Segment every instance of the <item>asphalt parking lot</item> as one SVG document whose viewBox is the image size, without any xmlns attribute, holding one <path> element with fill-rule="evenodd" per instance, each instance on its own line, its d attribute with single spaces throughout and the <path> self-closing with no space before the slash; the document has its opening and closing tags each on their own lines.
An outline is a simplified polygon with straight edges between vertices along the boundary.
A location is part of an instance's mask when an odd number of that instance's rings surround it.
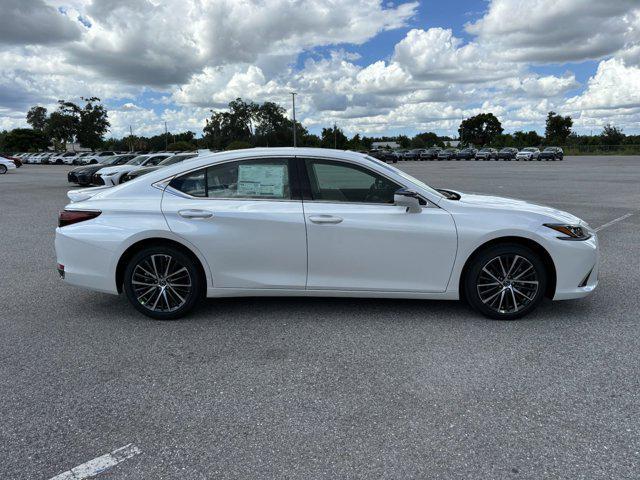
<svg viewBox="0 0 640 480">
<path fill-rule="evenodd" d="M 458 302 L 341 299 L 211 299 L 183 322 L 154 322 L 136 313 L 123 298 L 68 287 L 56 278 L 53 239 L 58 210 L 66 204 L 66 167 L 25 165 L 14 174 L 0 176 L 1 290 L 0 326 L 0 479 L 47 479 L 131 443 L 136 454 L 99 476 L 106 479 L 409 478 L 449 479 L 638 478 L 640 467 L 640 294 L 640 157 L 568 157 L 562 162 L 406 162 L 397 165 L 433 186 L 518 197 L 568 210 L 597 227 L 633 213 L 599 231 L 602 253 L 599 289 L 588 299 L 543 304 L 533 315 L 516 322 L 489 322 Z"/>
</svg>

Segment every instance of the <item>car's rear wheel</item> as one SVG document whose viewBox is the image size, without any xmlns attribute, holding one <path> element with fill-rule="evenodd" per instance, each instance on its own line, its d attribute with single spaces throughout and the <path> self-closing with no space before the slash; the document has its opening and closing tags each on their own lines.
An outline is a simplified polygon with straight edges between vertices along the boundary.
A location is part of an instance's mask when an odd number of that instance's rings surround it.
<svg viewBox="0 0 640 480">
<path fill-rule="evenodd" d="M 171 246 L 154 246 L 142 250 L 134 255 L 126 266 L 124 277 L 124 290 L 128 299 L 137 310 L 152 318 L 162 320 L 170 320 L 179 318 L 191 311 L 202 297 L 204 282 L 195 261 L 188 255 Z"/>
<path fill-rule="evenodd" d="M 538 255 L 527 247 L 517 244 L 503 244 L 491 247 L 481 252 L 474 258 L 466 271 L 466 275 L 464 279 L 464 289 L 465 297 L 472 307 L 489 318 L 500 320 L 513 320 L 525 316 L 537 307 L 543 299 L 547 283 L 547 274 L 544 264 Z"/>
<path fill-rule="evenodd" d="M 0 174 L 6 174 L 7 172 L 7 167 L 4 165 L 0 165 Z"/>
</svg>

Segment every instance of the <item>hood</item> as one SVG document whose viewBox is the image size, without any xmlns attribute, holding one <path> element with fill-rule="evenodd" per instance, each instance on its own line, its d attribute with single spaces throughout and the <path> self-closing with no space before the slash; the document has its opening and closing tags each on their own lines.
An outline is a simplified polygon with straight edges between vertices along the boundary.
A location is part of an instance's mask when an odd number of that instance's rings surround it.
<svg viewBox="0 0 640 480">
<path fill-rule="evenodd" d="M 72 169 L 71 172 L 78 173 L 91 173 L 106 167 L 104 167 L 100 165 L 89 165 L 91 166 L 84 165 L 86 166 L 82 166 Z"/>
<path fill-rule="evenodd" d="M 567 212 L 550 207 L 512 198 L 470 193 L 465 193 L 455 192 L 460 194 L 461 198 L 456 202 L 463 205 L 475 206 L 487 209 L 504 210 L 508 210 L 514 212 L 522 212 L 536 214 L 540 215 L 549 219 L 548 221 L 571 224 L 581 224 L 586 225 L 586 223 L 579 218 Z"/>
</svg>

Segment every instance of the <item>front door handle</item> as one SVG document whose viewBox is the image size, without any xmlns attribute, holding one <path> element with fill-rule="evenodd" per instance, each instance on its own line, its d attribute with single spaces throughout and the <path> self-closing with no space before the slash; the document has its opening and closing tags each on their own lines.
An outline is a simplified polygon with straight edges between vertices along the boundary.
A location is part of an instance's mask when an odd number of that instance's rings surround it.
<svg viewBox="0 0 640 480">
<path fill-rule="evenodd" d="M 335 216 L 329 215 L 312 215 L 314 216 L 309 216 L 309 220 L 314 223 L 319 224 L 338 224 L 342 222 L 343 218 Z"/>
<path fill-rule="evenodd" d="M 178 211 L 178 214 L 184 218 L 193 219 L 200 219 L 209 218 L 213 217 L 213 212 L 205 210 L 195 209 L 187 209 Z"/>
</svg>

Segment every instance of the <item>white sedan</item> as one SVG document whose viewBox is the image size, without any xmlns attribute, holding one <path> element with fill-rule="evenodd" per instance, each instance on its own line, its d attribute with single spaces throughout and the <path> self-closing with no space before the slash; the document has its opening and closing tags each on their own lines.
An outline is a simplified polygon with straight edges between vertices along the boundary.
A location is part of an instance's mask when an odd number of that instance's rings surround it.
<svg viewBox="0 0 640 480">
<path fill-rule="evenodd" d="M 97 185 L 114 186 L 119 184 L 124 175 L 146 166 L 156 166 L 162 161 L 173 156 L 173 153 L 165 153 L 161 154 L 146 154 L 137 156 L 125 164 L 109 167 L 102 168 L 94 174 L 94 179 L 93 183 Z"/>
<path fill-rule="evenodd" d="M 16 164 L 12 161 L 3 157 L 0 157 L 0 174 L 4 174 L 15 171 L 17 169 Z"/>
<path fill-rule="evenodd" d="M 72 202 L 60 214 L 55 243 L 59 274 L 70 284 L 115 294 L 124 292 L 135 308 L 154 319 L 175 319 L 189 312 L 202 297 L 254 296 L 326 296 L 465 300 L 476 310 L 493 319 L 516 319 L 532 311 L 546 297 L 558 300 L 586 297 L 598 284 L 598 241 L 595 233 L 584 221 L 566 212 L 513 199 L 435 189 L 388 164 L 359 153 L 309 148 L 263 148 L 213 154 L 160 169 L 113 188 L 75 190 Z"/>
</svg>

